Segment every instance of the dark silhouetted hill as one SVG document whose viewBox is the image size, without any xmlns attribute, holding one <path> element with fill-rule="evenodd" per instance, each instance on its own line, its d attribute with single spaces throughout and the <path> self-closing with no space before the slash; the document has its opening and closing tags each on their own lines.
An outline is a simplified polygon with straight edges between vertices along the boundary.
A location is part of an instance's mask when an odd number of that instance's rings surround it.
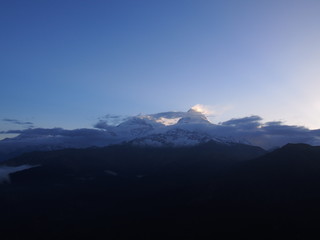
<svg viewBox="0 0 320 240">
<path fill-rule="evenodd" d="M 260 148 L 242 144 L 223 144 L 212 141 L 195 147 L 167 148 L 136 147 L 129 144 L 100 148 L 78 149 L 66 149 L 57 151 L 28 153 L 5 162 L 6 165 L 17 166 L 24 164 L 38 165 L 33 168 L 11 174 L 11 184 L 0 184 L 1 233 L 11 235 L 7 239 L 20 239 L 27 236 L 42 239 L 102 239 L 124 239 L 137 238 L 141 239 L 214 238 L 222 239 L 228 237 L 249 239 L 306 239 L 311 232 L 317 231 L 319 225 L 320 207 L 320 148 L 302 144 L 289 144 L 268 154 Z"/>
</svg>

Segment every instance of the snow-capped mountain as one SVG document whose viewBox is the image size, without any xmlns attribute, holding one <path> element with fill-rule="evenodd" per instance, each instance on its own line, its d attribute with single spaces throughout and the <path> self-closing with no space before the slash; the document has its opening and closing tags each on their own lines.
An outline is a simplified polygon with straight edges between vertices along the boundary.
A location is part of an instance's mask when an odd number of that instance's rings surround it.
<svg viewBox="0 0 320 240">
<path fill-rule="evenodd" d="M 108 126 L 108 130 L 112 132 L 118 137 L 122 137 L 123 141 L 129 142 L 135 145 L 146 146 L 191 146 L 207 142 L 211 140 L 217 141 L 222 143 L 241 142 L 239 139 L 232 139 L 228 137 L 217 136 L 213 131 L 215 125 L 210 122 L 204 114 L 193 109 L 186 112 L 168 112 L 149 115 L 142 115 L 133 117 L 114 127 Z"/>
<path fill-rule="evenodd" d="M 207 142 L 211 140 L 213 140 L 209 135 L 196 132 L 189 131 L 177 128 L 176 129 L 170 130 L 164 133 L 154 134 L 149 135 L 145 137 L 139 138 L 137 138 L 129 142 L 133 145 L 142 146 L 150 146 L 167 147 L 190 146 L 191 146 Z"/>
<path fill-rule="evenodd" d="M 104 125 L 100 129 L 106 130 L 111 133 L 113 133 L 116 137 L 125 141 L 130 141 L 136 138 L 140 138 L 145 137 L 149 135 L 160 134 L 170 134 L 172 130 L 178 129 L 182 129 L 186 131 L 199 131 L 199 129 L 201 134 L 206 134 L 208 126 L 212 128 L 213 124 L 209 122 L 205 115 L 192 109 L 188 110 L 190 111 L 184 112 L 168 112 L 146 115 L 140 115 L 129 118 L 125 121 L 116 126 Z"/>
<path fill-rule="evenodd" d="M 19 153 L 37 150 L 43 151 L 67 148 L 80 148 L 96 146 L 104 146 L 126 142 L 130 142 L 141 145 L 162 146 L 190 146 L 206 142 L 213 139 L 218 139 L 209 130 L 215 125 L 210 123 L 204 114 L 193 109 L 186 112 L 168 112 L 146 115 L 140 115 L 128 118 L 121 123 L 115 126 L 109 125 L 103 122 L 100 122 L 98 129 L 85 129 L 67 130 L 59 128 L 49 129 L 29 129 L 21 132 L 17 137 L 0 141 L 0 160 L 10 157 L 15 153 Z"/>
<path fill-rule="evenodd" d="M 190 131 L 178 128 L 173 129 L 163 133 L 154 134 L 148 135 L 144 137 L 132 139 L 129 143 L 135 146 L 142 146 L 165 147 L 176 147 L 189 146 L 193 146 L 205 143 L 210 141 L 214 141 L 223 144 L 230 144 L 235 143 L 250 144 L 244 140 L 240 140 L 238 141 L 234 139 L 228 138 L 220 138 L 211 136 L 208 134 L 194 131 Z"/>
<path fill-rule="evenodd" d="M 200 144 L 211 140 L 226 144 L 235 143 L 240 143 L 258 146 L 267 149 L 282 146 L 288 143 L 305 143 L 313 145 L 320 145 L 320 130 L 310 130 L 304 127 L 283 125 L 279 122 L 260 123 L 262 119 L 258 116 L 253 116 L 229 120 L 221 123 L 215 124 L 209 121 L 204 113 L 195 108 L 191 108 L 188 112 L 166 112 L 122 118 L 122 122 L 115 124 L 110 124 L 111 121 L 107 119 L 102 119 L 96 124 L 94 129 L 80 129 L 68 130 L 60 128 L 45 129 L 41 128 L 35 128 L 23 130 L 10 131 L 9 133 L 15 133 L 20 135 L 13 138 L 7 139 L 0 141 L 0 161 L 4 160 L 22 153 L 32 151 L 43 151 L 67 148 L 76 148 L 99 147 L 129 142 L 136 145 L 147 146 L 188 146 Z M 112 116 L 113 120 L 118 116 Z"/>
<path fill-rule="evenodd" d="M 176 123 L 180 125 L 183 124 L 211 124 L 205 115 L 200 112 L 197 111 L 193 109 L 189 109 L 186 115 L 186 116 L 183 117 Z"/>
</svg>

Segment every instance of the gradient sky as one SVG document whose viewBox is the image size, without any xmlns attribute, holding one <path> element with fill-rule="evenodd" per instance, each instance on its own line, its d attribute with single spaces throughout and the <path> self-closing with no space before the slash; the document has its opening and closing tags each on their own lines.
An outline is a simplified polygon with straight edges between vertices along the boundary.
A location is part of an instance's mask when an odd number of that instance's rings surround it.
<svg viewBox="0 0 320 240">
<path fill-rule="evenodd" d="M 153 113 L 172 110 L 185 111 L 196 104 L 204 104 L 214 112 L 213 123 L 236 117 L 259 115 L 267 121 L 281 120 L 288 124 L 295 124 L 320 129 L 320 0 L 207 0 L 145 0 L 119 0 L 89 1 L 75 0 L 29 1 L 1 0 L 0 5 L 0 75 L 1 83 L 0 106 L 0 130 L 27 128 L 30 121 L 36 127 L 62 127 L 68 129 L 93 126 L 102 115 L 112 114 L 135 115 L 141 113 Z M 3 119 L 21 121 L 3 121 Z"/>
</svg>

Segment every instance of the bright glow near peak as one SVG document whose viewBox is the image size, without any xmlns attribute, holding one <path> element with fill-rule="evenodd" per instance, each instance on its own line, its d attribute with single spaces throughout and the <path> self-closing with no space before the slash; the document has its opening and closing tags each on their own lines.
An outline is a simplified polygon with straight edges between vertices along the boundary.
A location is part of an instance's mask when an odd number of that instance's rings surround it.
<svg viewBox="0 0 320 240">
<path fill-rule="evenodd" d="M 215 112 L 211 109 L 210 108 L 210 107 L 205 105 L 199 104 L 196 105 L 191 108 L 191 109 L 195 111 L 199 112 L 205 115 L 211 115 Z"/>
</svg>

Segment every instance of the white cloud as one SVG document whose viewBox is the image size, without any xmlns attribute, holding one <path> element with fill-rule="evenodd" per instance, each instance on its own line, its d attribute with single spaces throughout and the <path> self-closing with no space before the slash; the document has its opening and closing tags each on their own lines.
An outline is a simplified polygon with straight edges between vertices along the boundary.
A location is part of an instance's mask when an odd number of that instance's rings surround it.
<svg viewBox="0 0 320 240">
<path fill-rule="evenodd" d="M 231 105 L 210 105 L 196 104 L 190 109 L 200 112 L 210 119 L 216 118 L 224 114 L 233 108 L 233 106 Z"/>
<path fill-rule="evenodd" d="M 203 114 L 207 116 L 210 115 L 214 115 L 216 113 L 213 109 L 213 107 L 208 105 L 197 104 L 195 105 L 190 109 L 192 109 Z"/>
</svg>

